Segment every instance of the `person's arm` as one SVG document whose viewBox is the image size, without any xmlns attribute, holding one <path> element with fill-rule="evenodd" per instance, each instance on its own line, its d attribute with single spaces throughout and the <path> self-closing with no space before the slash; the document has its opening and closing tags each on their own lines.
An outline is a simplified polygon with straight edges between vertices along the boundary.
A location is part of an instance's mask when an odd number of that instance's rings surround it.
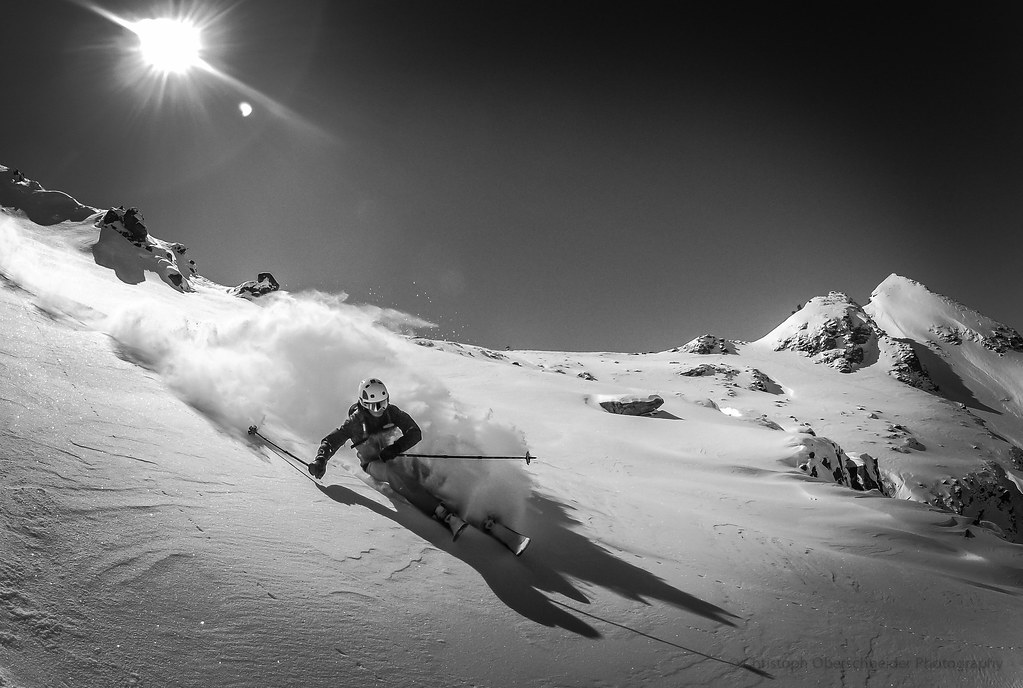
<svg viewBox="0 0 1023 688">
<path fill-rule="evenodd" d="M 325 463 L 328 460 L 351 438 L 348 429 L 349 422 L 347 421 L 324 437 L 316 454 L 316 461 Z"/>
<path fill-rule="evenodd" d="M 407 413 L 391 404 L 391 419 L 402 432 L 402 436 L 393 443 L 381 451 L 380 456 L 382 460 L 387 461 L 394 457 L 411 449 L 423 439 L 422 431 L 413 418 Z"/>
</svg>

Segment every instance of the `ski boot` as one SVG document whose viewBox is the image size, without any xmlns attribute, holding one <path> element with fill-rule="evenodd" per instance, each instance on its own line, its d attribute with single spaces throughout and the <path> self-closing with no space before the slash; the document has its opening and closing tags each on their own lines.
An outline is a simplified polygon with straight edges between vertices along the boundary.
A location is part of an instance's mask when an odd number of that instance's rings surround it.
<svg viewBox="0 0 1023 688">
<path fill-rule="evenodd" d="M 453 540 L 456 540 L 468 524 L 455 513 L 447 508 L 444 504 L 439 504 L 434 513 L 434 517 L 439 521 L 445 524 L 451 531 L 453 535 Z"/>
<path fill-rule="evenodd" d="M 503 544 L 517 556 L 520 556 L 530 542 L 530 538 L 502 524 L 493 516 L 487 516 L 481 523 L 479 527 L 482 531 L 492 536 Z"/>
</svg>

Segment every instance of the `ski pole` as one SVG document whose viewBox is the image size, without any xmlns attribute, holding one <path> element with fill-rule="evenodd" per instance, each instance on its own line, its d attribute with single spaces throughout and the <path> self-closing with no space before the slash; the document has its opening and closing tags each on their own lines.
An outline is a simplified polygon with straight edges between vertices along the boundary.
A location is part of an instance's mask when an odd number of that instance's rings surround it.
<svg viewBox="0 0 1023 688">
<path fill-rule="evenodd" d="M 293 459 L 308 467 L 310 463 L 296 456 L 288 450 L 281 447 L 269 439 L 259 432 L 256 425 L 253 425 L 248 428 L 248 434 L 257 436 L 265 442 L 276 449 L 286 454 Z"/>
<path fill-rule="evenodd" d="M 452 459 L 477 460 L 525 460 L 527 465 L 538 458 L 533 456 L 527 451 L 525 456 L 496 456 L 474 455 L 425 454 L 409 453 L 404 453 L 399 455 L 414 458 L 429 458 Z"/>
</svg>

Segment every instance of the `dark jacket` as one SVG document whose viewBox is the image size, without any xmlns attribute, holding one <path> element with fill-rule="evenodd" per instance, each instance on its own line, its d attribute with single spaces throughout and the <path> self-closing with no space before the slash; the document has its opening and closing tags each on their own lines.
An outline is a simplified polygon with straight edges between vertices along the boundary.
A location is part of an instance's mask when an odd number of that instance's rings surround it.
<svg viewBox="0 0 1023 688">
<path fill-rule="evenodd" d="M 349 440 L 356 445 L 373 435 L 381 433 L 397 426 L 403 435 L 390 446 L 396 455 L 410 449 L 422 440 L 422 431 L 413 418 L 394 404 L 388 405 L 380 417 L 376 417 L 357 404 L 353 404 L 349 411 L 349 416 L 342 424 L 323 439 L 317 452 L 316 459 L 326 461 Z"/>
</svg>

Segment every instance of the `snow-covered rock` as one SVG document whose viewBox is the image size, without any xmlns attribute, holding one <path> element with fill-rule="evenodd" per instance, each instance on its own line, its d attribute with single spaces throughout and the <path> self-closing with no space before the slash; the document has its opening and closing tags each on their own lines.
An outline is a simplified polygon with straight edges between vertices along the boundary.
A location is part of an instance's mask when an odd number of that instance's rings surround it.
<svg viewBox="0 0 1023 688">
<path fill-rule="evenodd" d="M 637 416 L 647 415 L 656 411 L 663 405 L 664 401 L 662 397 L 655 394 L 645 396 L 625 395 L 612 398 L 601 397 L 597 401 L 598 405 L 610 413 Z"/>
<path fill-rule="evenodd" d="M 671 350 L 673 352 L 677 352 L 702 355 L 719 354 L 732 354 L 736 353 L 736 346 L 734 342 L 711 334 L 704 334 L 679 347 Z"/>
<path fill-rule="evenodd" d="M 148 232 L 142 215 L 138 208 L 134 207 L 124 208 L 124 206 L 108 209 L 98 223 L 102 227 L 111 227 L 129 241 L 139 247 L 143 247 L 148 237 Z"/>
<path fill-rule="evenodd" d="M 279 290 L 279 284 L 270 272 L 258 273 L 256 281 L 247 281 L 230 289 L 229 293 L 235 296 L 246 298 L 256 298 L 275 291 Z"/>
<path fill-rule="evenodd" d="M 788 350 L 800 352 L 812 358 L 815 362 L 828 365 L 844 373 L 849 373 L 862 366 L 876 361 L 878 356 L 878 332 L 876 326 L 859 305 L 843 292 L 831 292 L 826 296 L 815 297 L 758 342 L 770 344 L 776 351 Z"/>
<path fill-rule="evenodd" d="M 99 211 L 95 208 L 84 205 L 66 193 L 44 189 L 39 182 L 28 179 L 19 170 L 0 165 L 0 206 L 14 208 L 23 212 L 32 221 L 41 225 L 51 225 L 66 221 L 82 221 Z"/>
<path fill-rule="evenodd" d="M 726 374 L 737 372 L 729 366 L 715 365 L 707 363 L 701 363 L 693 366 L 684 368 L 678 371 L 679 375 L 687 377 L 694 377 L 711 376 L 719 374 Z"/>
<path fill-rule="evenodd" d="M 932 503 L 960 515 L 970 517 L 976 525 L 986 525 L 1001 536 L 1018 543 L 1023 533 L 1020 529 L 1023 516 L 1023 495 L 1018 484 L 1001 465 L 992 462 L 982 469 L 963 476 L 949 478 L 933 489 Z"/>
<path fill-rule="evenodd" d="M 183 244 L 163 241 L 149 234 L 141 214 L 137 208 L 111 208 L 101 217 L 96 220 L 96 225 L 100 230 L 99 239 L 91 249 L 97 264 L 112 269 L 120 280 L 129 284 L 137 284 L 145 281 L 145 272 L 150 271 L 158 275 L 167 284 L 179 292 L 193 292 L 194 288 L 191 279 L 197 275 L 194 260 L 182 267 L 178 260 L 188 250 Z"/>
<path fill-rule="evenodd" d="M 783 393 L 783 388 L 767 374 L 756 368 L 746 367 L 739 376 L 746 389 L 778 395 Z"/>
<path fill-rule="evenodd" d="M 877 490 L 883 494 L 891 494 L 885 486 L 876 459 L 867 453 L 847 455 L 839 445 L 828 438 L 809 435 L 798 435 L 797 439 L 798 445 L 797 450 L 791 458 L 797 468 L 811 477 L 829 482 L 833 482 L 860 491 Z"/>
<path fill-rule="evenodd" d="M 855 489 L 866 491 L 876 490 L 891 497 L 890 489 L 885 486 L 878 463 L 877 459 L 867 453 L 847 452 L 848 459 L 846 466 L 850 474 L 851 486 Z"/>
<path fill-rule="evenodd" d="M 718 376 L 727 381 L 727 385 L 733 388 L 741 388 L 773 394 L 781 394 L 783 390 L 780 385 L 764 372 L 754 367 L 748 367 L 741 369 L 726 365 L 706 363 L 699 363 L 693 366 L 683 367 L 678 371 L 678 375 L 685 377 L 705 377 Z"/>
<path fill-rule="evenodd" d="M 906 384 L 928 392 L 935 392 L 939 389 L 922 363 L 913 344 L 906 341 L 899 341 L 885 335 L 879 341 L 881 350 L 887 356 L 888 372 L 892 377 Z"/>
</svg>

